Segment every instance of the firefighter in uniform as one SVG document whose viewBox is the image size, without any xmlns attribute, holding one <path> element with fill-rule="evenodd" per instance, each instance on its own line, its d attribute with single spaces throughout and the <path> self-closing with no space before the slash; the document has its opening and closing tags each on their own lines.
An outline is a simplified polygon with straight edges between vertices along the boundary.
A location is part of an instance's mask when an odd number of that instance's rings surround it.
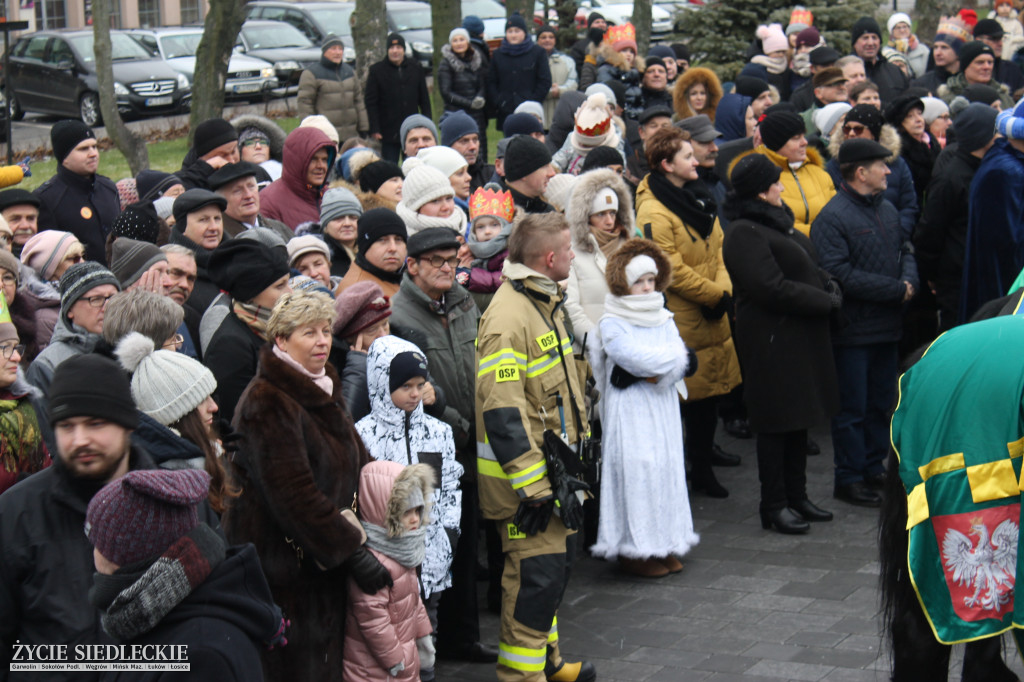
<svg viewBox="0 0 1024 682">
<path fill-rule="evenodd" d="M 554 491 L 542 445 L 544 431 L 552 430 L 574 449 L 588 429 L 571 342 L 564 323 L 563 294 L 556 282 L 567 278 L 573 256 L 569 226 L 560 213 L 527 215 L 509 238 L 509 255 L 502 272 L 506 278 L 481 320 L 478 339 L 476 400 L 477 430 L 484 442 L 478 442 L 479 495 L 483 516 L 497 522 L 505 555 L 497 677 L 502 681 L 589 681 L 597 678 L 590 662 L 564 663 L 559 650 L 556 613 L 566 587 L 574 557 L 575 518 L 566 513 L 558 489 Z"/>
</svg>

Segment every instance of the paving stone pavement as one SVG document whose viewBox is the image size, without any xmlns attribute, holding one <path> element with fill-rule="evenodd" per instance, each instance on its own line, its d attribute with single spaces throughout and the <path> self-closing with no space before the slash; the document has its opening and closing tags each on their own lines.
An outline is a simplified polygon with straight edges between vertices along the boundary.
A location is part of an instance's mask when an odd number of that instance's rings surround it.
<svg viewBox="0 0 1024 682">
<path fill-rule="evenodd" d="M 683 572 L 653 581 L 620 574 L 615 564 L 584 555 L 577 563 L 558 618 L 562 651 L 568 660 L 587 659 L 596 665 L 599 681 L 693 682 L 780 682 L 788 680 L 831 682 L 883 682 L 889 679 L 889 661 L 880 632 L 876 531 L 878 510 L 858 508 L 832 499 L 832 455 L 828 431 L 820 428 L 811 435 L 822 446 L 823 455 L 808 458 L 808 489 L 810 500 L 836 514 L 833 522 L 813 525 L 808 535 L 788 536 L 761 529 L 758 513 L 758 485 L 754 440 L 735 440 L 720 432 L 718 441 L 725 449 L 743 456 L 740 468 L 715 468 L 720 481 L 731 493 L 727 500 L 691 497 L 691 509 L 702 543 L 683 559 Z M 440 661 L 436 670 L 438 682 L 495 680 L 494 666 Z M 481 611 L 482 641 L 497 644 L 498 617 Z M 955 647 L 949 680 L 959 680 L 962 647 Z M 1024 667 L 1014 653 L 1008 654 L 1013 670 L 1024 680 Z M 1006 651 L 1016 651 L 1008 638 Z"/>
</svg>

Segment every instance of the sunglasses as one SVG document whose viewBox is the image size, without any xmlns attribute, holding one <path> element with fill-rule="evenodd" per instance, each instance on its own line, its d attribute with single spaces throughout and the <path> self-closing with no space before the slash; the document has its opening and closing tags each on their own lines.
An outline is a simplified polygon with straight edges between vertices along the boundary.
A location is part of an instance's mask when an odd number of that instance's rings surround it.
<svg viewBox="0 0 1024 682">
<path fill-rule="evenodd" d="M 848 123 L 843 125 L 842 130 L 845 135 L 861 134 L 867 127 L 863 125 L 854 123 Z"/>
</svg>

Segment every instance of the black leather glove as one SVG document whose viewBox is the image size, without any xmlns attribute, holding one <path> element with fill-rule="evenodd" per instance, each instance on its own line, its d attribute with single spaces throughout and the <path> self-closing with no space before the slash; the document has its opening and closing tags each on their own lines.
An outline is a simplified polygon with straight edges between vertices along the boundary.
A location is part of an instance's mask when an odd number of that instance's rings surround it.
<svg viewBox="0 0 1024 682">
<path fill-rule="evenodd" d="M 513 522 L 519 531 L 531 536 L 546 530 L 554 509 L 554 499 L 550 497 L 539 503 L 524 501 L 520 503 L 514 518 Z"/>
<path fill-rule="evenodd" d="M 697 353 L 691 348 L 687 347 L 688 363 L 686 372 L 684 376 L 689 377 L 693 376 L 698 370 L 699 363 Z"/>
<path fill-rule="evenodd" d="M 344 565 L 361 590 L 367 594 L 374 594 L 382 588 L 393 586 L 393 581 L 389 573 L 376 557 L 364 547 L 360 547 L 345 561 Z"/>
<path fill-rule="evenodd" d="M 702 315 L 709 320 L 717 320 L 731 310 L 732 306 L 732 296 L 726 291 L 720 299 L 718 303 L 713 307 L 701 306 Z"/>
<path fill-rule="evenodd" d="M 834 278 L 829 278 L 826 283 L 825 288 L 830 297 L 832 309 L 834 310 L 838 310 L 842 307 L 843 295 L 841 287 L 838 280 Z"/>
<path fill-rule="evenodd" d="M 636 376 L 619 366 L 615 364 L 610 375 L 610 385 L 619 389 L 624 389 L 642 380 L 642 378 Z"/>
<path fill-rule="evenodd" d="M 584 519 L 583 508 L 575 491 L 579 490 L 586 491 L 590 489 L 587 484 L 572 476 L 564 476 L 555 492 L 556 502 L 563 524 L 570 530 L 578 530 L 582 527 Z"/>
</svg>

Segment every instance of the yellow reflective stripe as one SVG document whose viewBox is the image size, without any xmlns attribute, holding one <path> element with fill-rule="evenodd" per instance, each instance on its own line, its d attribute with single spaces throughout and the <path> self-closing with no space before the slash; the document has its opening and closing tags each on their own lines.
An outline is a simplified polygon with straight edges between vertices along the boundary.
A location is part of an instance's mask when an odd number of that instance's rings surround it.
<svg viewBox="0 0 1024 682">
<path fill-rule="evenodd" d="M 547 470 L 546 461 L 543 460 L 521 471 L 514 475 L 507 475 L 514 489 L 522 488 L 546 476 Z"/>
<path fill-rule="evenodd" d="M 548 636 L 548 640 L 547 640 L 549 644 L 554 643 L 558 641 L 558 635 L 557 616 L 554 616 L 553 623 Z"/>
<path fill-rule="evenodd" d="M 478 376 L 482 376 L 502 365 L 519 364 L 517 365 L 526 366 L 527 357 L 525 354 L 516 352 L 513 348 L 504 348 L 495 353 L 480 359 L 478 363 Z"/>
<path fill-rule="evenodd" d="M 546 659 L 546 647 L 535 649 L 511 646 L 499 641 L 498 664 L 514 669 L 530 672 L 538 672 L 544 670 Z"/>
<path fill-rule="evenodd" d="M 544 373 L 561 362 L 561 357 L 557 355 L 552 356 L 546 356 L 529 363 L 527 367 L 527 378 L 533 378 Z"/>
<path fill-rule="evenodd" d="M 495 461 L 484 459 L 478 457 L 477 462 L 478 473 L 483 476 L 505 479 L 509 478 L 500 465 Z"/>
</svg>

